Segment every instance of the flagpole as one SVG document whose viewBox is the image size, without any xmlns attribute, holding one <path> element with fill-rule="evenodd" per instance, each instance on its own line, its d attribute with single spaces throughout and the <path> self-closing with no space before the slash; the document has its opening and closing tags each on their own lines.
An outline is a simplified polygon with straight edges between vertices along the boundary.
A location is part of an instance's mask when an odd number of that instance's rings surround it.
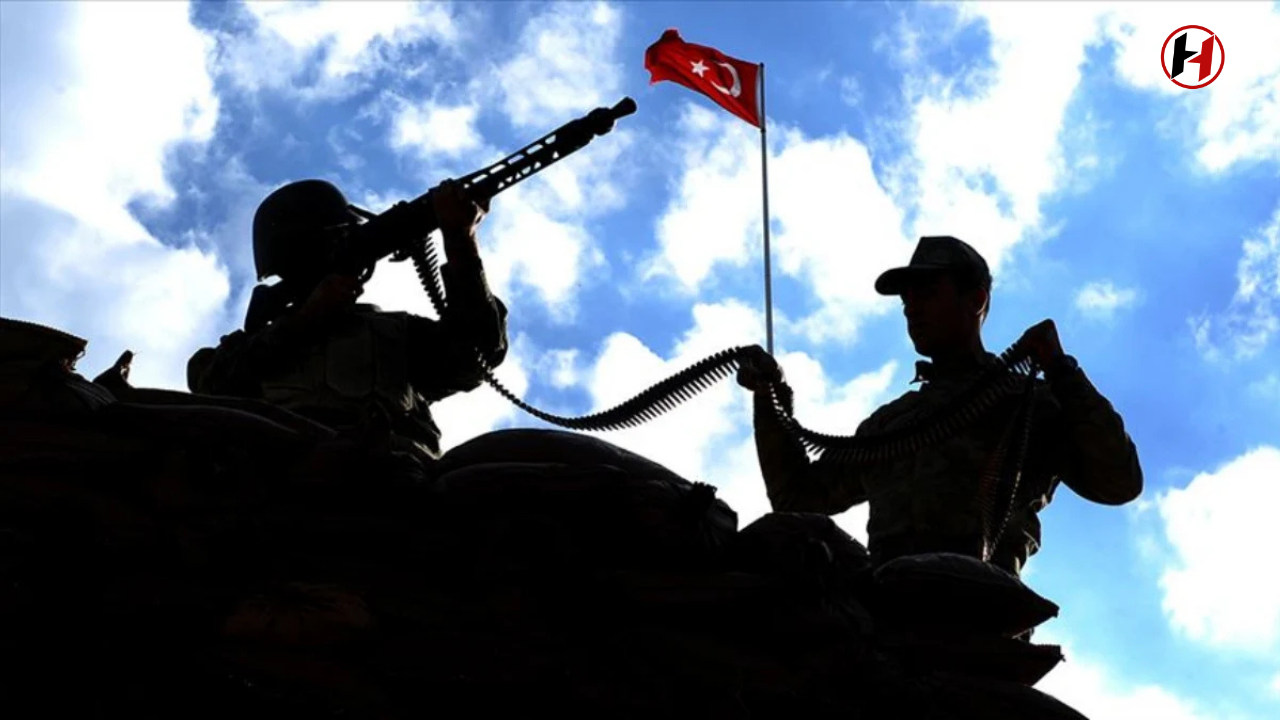
<svg viewBox="0 0 1280 720">
<path fill-rule="evenodd" d="M 759 65 L 760 85 L 760 128 L 762 163 L 762 184 L 765 290 L 767 346 L 767 350 L 771 356 L 774 350 L 773 335 L 771 285 L 771 269 L 770 226 L 768 204 L 766 117 L 765 108 L 765 86 L 764 65 L 762 61 Z"/>
</svg>

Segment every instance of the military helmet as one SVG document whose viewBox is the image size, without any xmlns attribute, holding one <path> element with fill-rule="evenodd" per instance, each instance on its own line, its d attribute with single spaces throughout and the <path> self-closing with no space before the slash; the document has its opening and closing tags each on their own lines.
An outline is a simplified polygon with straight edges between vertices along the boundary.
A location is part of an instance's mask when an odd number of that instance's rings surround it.
<svg viewBox="0 0 1280 720">
<path fill-rule="evenodd" d="M 269 194 L 258 207 L 253 220 L 253 244 L 255 265 L 259 281 L 273 275 L 285 277 L 314 267 L 325 259 L 330 248 L 325 246 L 323 229 L 357 222 L 361 216 L 352 210 L 343 193 L 332 183 L 316 179 L 307 179 L 286 184 Z"/>
</svg>

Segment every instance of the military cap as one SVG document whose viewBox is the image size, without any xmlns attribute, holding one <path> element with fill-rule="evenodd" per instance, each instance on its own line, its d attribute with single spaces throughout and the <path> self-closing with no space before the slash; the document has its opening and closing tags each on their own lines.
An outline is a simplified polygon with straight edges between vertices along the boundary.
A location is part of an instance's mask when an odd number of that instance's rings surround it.
<svg viewBox="0 0 1280 720">
<path fill-rule="evenodd" d="M 974 281 L 984 288 L 990 289 L 991 277 L 987 263 L 977 251 L 966 243 L 952 236 L 923 236 L 920 240 L 907 266 L 890 269 L 879 276 L 875 284 L 876 291 L 883 295 L 900 295 L 912 280 L 923 275 L 943 272 Z"/>
</svg>

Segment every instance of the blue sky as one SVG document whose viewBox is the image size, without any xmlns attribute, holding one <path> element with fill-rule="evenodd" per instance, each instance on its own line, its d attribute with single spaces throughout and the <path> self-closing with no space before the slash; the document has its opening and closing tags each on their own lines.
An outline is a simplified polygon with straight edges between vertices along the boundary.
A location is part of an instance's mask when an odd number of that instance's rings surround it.
<svg viewBox="0 0 1280 720">
<path fill-rule="evenodd" d="M 759 137 L 754 129 L 676 84 L 648 85 L 642 51 L 668 27 L 741 59 L 766 62 L 777 353 L 797 394 L 797 413 L 810 428 L 847 434 L 875 407 L 907 390 L 914 358 L 897 307 L 870 289 L 876 274 L 907 259 L 918 235 L 956 234 L 986 254 L 997 279 L 986 344 L 999 352 L 1039 319 L 1056 319 L 1065 345 L 1122 413 L 1138 447 L 1148 482 L 1142 500 L 1120 509 L 1090 505 L 1063 489 L 1045 515 L 1045 549 L 1030 563 L 1027 582 L 1064 608 L 1040 637 L 1065 644 L 1069 660 L 1041 684 L 1094 718 L 1260 718 L 1280 715 L 1280 584 L 1266 557 L 1280 540 L 1270 509 L 1280 505 L 1280 104 L 1280 4 L 1262 3 L 916 5 L 903 3 L 392 4 L 46 3 L 0 4 L 0 313 L 61 327 L 91 341 L 81 370 L 92 376 L 127 348 L 137 351 L 136 384 L 183 388 L 186 357 L 240 324 L 253 279 L 249 229 L 254 207 L 274 186 L 303 177 L 327 177 L 373 211 L 489 163 L 588 110 L 632 95 L 641 108 L 612 134 L 497 199 L 480 232 L 491 284 L 511 308 L 512 353 L 497 375 L 536 406 L 577 415 L 615 403 L 698 359 L 728 346 L 763 342 Z M 747 397 L 727 382 L 653 424 L 605 437 L 718 486 L 746 523 L 768 510 L 751 442 Z M 1208 89 L 1185 91 L 1167 81 L 1154 59 L 1167 34 L 1188 23 L 1217 31 L 1230 60 Z M 492 428 L 536 424 L 485 387 L 438 406 L 449 446 Z M 385 307 L 431 313 L 408 267 L 383 265 L 366 296 Z M 838 518 L 853 535 L 865 538 L 865 508 Z"/>
</svg>

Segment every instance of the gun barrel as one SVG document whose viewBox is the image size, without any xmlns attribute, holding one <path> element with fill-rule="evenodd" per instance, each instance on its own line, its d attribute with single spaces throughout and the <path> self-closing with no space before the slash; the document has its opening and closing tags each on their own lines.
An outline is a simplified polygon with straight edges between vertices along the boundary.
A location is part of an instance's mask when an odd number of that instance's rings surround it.
<svg viewBox="0 0 1280 720">
<path fill-rule="evenodd" d="M 566 124 L 501 160 L 460 179 L 463 188 L 473 200 L 484 203 L 496 195 L 586 146 L 594 139 L 611 131 L 616 120 L 636 112 L 637 106 L 633 98 L 625 97 L 612 107 L 600 107 Z M 416 241 L 424 238 L 439 228 L 430 191 L 409 201 L 401 201 L 377 215 L 353 206 L 353 210 L 366 217 L 366 222 L 350 228 L 336 250 L 331 265 L 338 272 L 354 276 L 364 275 L 383 259 L 404 252 Z M 283 281 L 274 286 L 259 285 L 255 290 L 246 318 L 246 330 L 258 329 L 284 309 L 288 303 L 299 300 L 293 283 Z"/>
<path fill-rule="evenodd" d="M 626 97 L 611 108 L 601 107 L 569 122 L 496 163 L 463 177 L 459 181 L 470 198 L 478 202 L 484 202 L 584 147 L 597 137 L 611 132 L 616 120 L 636 112 L 637 106 L 632 98 Z M 338 262 L 341 269 L 354 274 L 403 249 L 411 242 L 429 234 L 439 227 L 432 204 L 431 190 L 410 201 L 400 202 L 357 228 L 351 242 L 345 244 Z"/>
</svg>

